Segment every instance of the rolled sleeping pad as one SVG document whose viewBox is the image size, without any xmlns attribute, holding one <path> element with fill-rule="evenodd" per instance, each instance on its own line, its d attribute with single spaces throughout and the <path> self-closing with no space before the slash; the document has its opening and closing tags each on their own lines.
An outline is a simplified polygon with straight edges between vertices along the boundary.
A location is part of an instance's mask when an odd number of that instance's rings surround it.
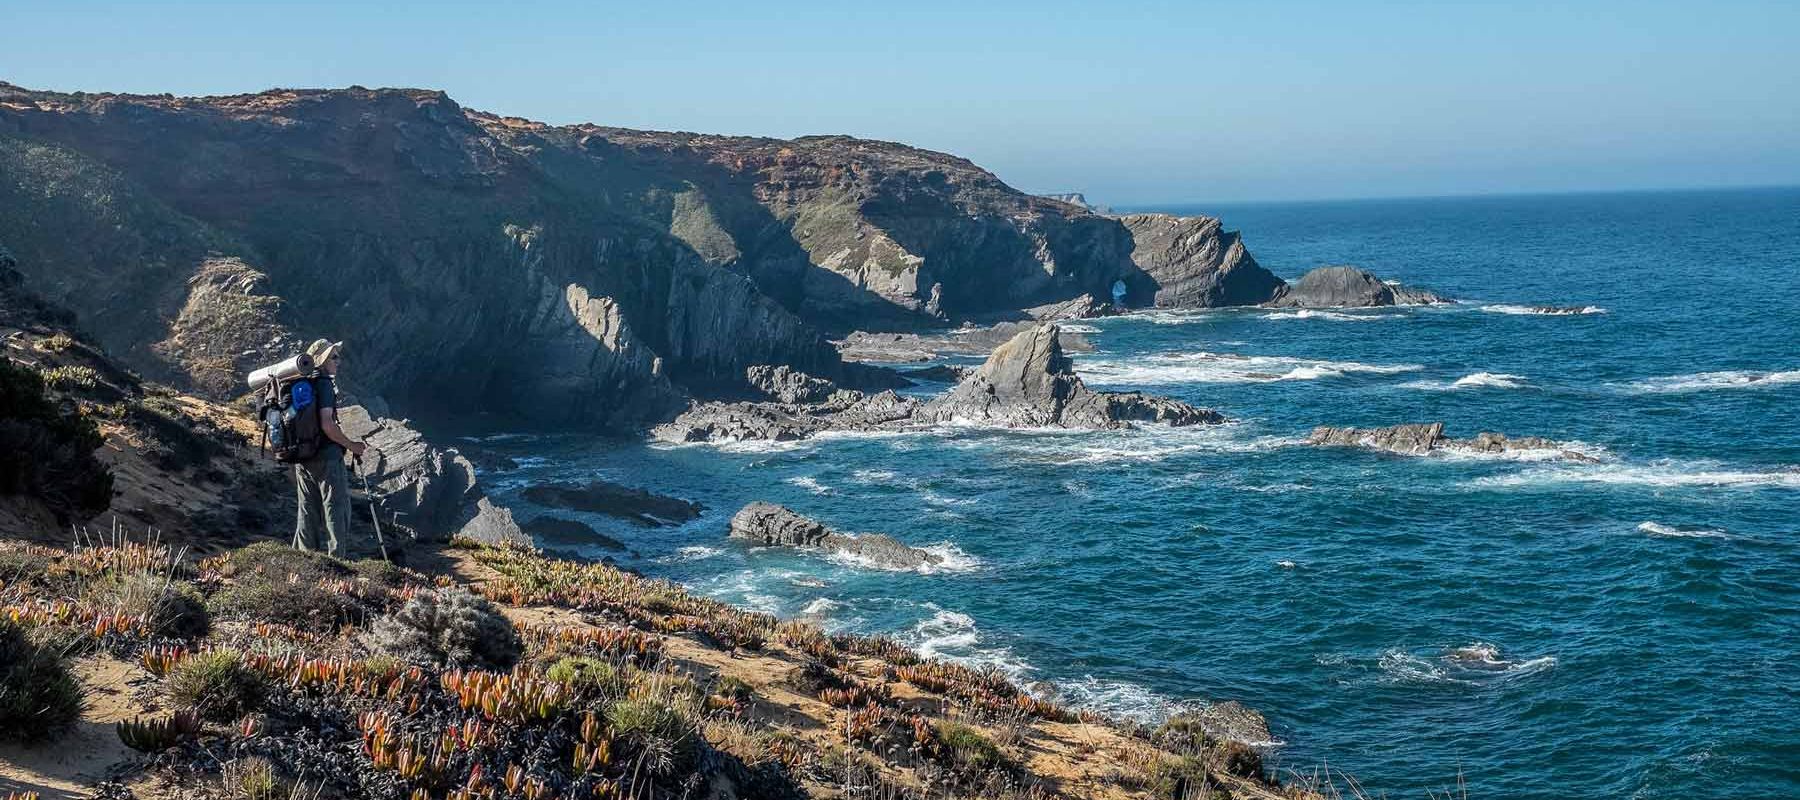
<svg viewBox="0 0 1800 800">
<path fill-rule="evenodd" d="M 248 385 L 253 388 L 259 388 L 271 381 L 279 382 L 310 373 L 315 369 L 314 359 L 308 354 L 302 353 L 284 361 L 257 369 L 248 375 Z"/>
</svg>

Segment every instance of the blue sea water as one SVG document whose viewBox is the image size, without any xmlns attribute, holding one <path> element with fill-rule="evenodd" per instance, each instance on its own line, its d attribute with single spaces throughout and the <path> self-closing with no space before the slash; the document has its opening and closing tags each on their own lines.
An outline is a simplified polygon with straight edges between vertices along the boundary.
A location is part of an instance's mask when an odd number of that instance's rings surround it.
<svg viewBox="0 0 1800 800">
<path fill-rule="evenodd" d="M 536 512 L 516 494 L 531 482 L 602 477 L 702 501 L 709 513 L 685 527 L 646 529 L 587 518 L 637 552 L 625 563 L 748 608 L 814 618 L 833 629 L 892 633 L 925 653 L 997 665 L 1074 703 L 1151 720 L 1193 700 L 1238 699 L 1269 714 L 1281 771 L 1351 773 L 1372 796 L 1421 797 L 1466 779 L 1470 797 L 1800 797 L 1800 253 L 1800 189 L 1348 202 L 1162 209 L 1220 215 L 1266 267 L 1289 279 L 1320 263 L 1351 263 L 1464 301 L 1454 306 L 1368 310 L 1155 312 L 1078 324 L 1098 350 L 1075 359 L 1090 384 L 1168 394 L 1219 409 L 1236 421 L 1220 428 L 1121 432 L 1004 431 L 949 427 L 907 435 L 840 437 L 793 445 L 663 447 L 565 438 L 505 438 L 489 444 L 524 458 L 517 469 L 488 476 L 524 517 Z M 888 572 L 814 555 L 744 547 L 723 538 L 730 513 L 752 498 L 780 502 L 844 529 L 885 532 L 954 557 L 934 573 Z M 1301 445 L 1311 426 L 1442 421 L 1455 437 L 1488 430 L 1561 439 L 1596 461 L 1464 455 L 1409 457 Z M 1527 314 L 1538 302 L 1583 307 L 1581 315 Z"/>
</svg>

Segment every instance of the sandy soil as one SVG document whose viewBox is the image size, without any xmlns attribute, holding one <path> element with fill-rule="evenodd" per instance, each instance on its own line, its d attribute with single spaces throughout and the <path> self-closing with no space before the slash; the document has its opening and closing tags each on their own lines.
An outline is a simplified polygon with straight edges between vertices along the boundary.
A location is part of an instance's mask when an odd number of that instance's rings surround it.
<svg viewBox="0 0 1800 800">
<path fill-rule="evenodd" d="M 8 743 L 0 746 L 0 793 L 16 791 L 38 791 L 44 800 L 70 800 L 91 797 L 93 786 L 108 777 L 108 769 L 137 755 L 122 744 L 114 729 L 116 723 L 141 713 L 131 698 L 131 681 L 149 677 L 138 667 L 103 656 L 78 660 L 72 668 L 83 685 L 88 705 L 75 729 L 58 741 L 32 746 Z"/>
</svg>

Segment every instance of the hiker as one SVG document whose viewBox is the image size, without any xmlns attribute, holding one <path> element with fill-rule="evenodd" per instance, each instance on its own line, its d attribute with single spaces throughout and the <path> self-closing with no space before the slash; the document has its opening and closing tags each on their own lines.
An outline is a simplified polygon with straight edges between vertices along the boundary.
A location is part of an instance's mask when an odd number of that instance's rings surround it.
<svg viewBox="0 0 1800 800">
<path fill-rule="evenodd" d="M 318 371 L 311 381 L 313 397 L 317 410 L 320 434 L 324 437 L 313 457 L 294 464 L 298 503 L 294 547 L 304 550 L 322 550 L 330 555 L 338 556 L 341 545 L 347 545 L 350 526 L 350 498 L 347 471 L 344 462 L 345 451 L 359 458 L 367 448 L 366 443 L 351 440 L 339 426 L 335 378 L 343 357 L 344 343 L 318 339 L 306 349 Z"/>
</svg>

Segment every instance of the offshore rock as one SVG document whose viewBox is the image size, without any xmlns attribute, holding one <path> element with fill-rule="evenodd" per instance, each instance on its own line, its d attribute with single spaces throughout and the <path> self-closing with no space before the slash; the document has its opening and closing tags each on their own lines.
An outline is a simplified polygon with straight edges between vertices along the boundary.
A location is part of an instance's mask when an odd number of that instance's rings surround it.
<svg viewBox="0 0 1800 800">
<path fill-rule="evenodd" d="M 1224 422 L 1222 415 L 1171 399 L 1132 393 L 1097 392 L 1089 389 L 1074 372 L 1071 361 L 1062 351 L 1056 325 L 1044 325 L 1025 330 L 994 350 L 986 362 L 953 390 L 930 401 L 915 414 L 915 422 L 933 423 L 957 421 L 1013 427 L 1053 427 L 1103 429 L 1126 427 L 1133 421 L 1160 422 L 1175 426 Z"/>
<path fill-rule="evenodd" d="M 1533 452 L 1548 452 L 1565 459 L 1593 464 L 1599 459 L 1568 447 L 1562 443 L 1542 437 L 1509 437 L 1502 433 L 1482 432 L 1469 439 L 1453 439 L 1443 435 L 1443 422 L 1398 425 L 1381 428 L 1362 429 L 1351 427 L 1318 426 L 1308 437 L 1307 444 L 1319 446 L 1353 446 L 1409 455 L 1423 455 L 1439 450 L 1495 454 Z"/>
<path fill-rule="evenodd" d="M 1263 714 L 1237 701 L 1226 701 L 1210 704 L 1204 707 L 1181 715 L 1213 738 L 1234 741 L 1253 746 L 1266 747 L 1276 743 Z"/>
<path fill-rule="evenodd" d="M 1143 422 L 1181 426 L 1224 422 L 1224 416 L 1177 400 L 1138 393 L 1101 392 L 1088 389 L 1073 370 L 1070 359 L 1062 352 L 1059 331 L 1054 324 L 1028 327 L 995 349 L 986 362 L 952 389 L 923 404 L 890 391 L 864 396 L 840 391 L 818 404 L 754 403 L 702 403 L 652 431 L 654 439 L 670 442 L 798 441 L 824 431 L 870 432 L 902 430 L 944 423 L 970 423 L 1008 427 L 1045 427 L 1116 429 Z"/>
<path fill-rule="evenodd" d="M 623 543 L 601 533 L 585 523 L 574 520 L 548 516 L 539 516 L 523 524 L 523 530 L 533 536 L 565 543 L 596 546 L 615 551 L 623 551 L 627 549 Z"/>
<path fill-rule="evenodd" d="M 540 505 L 608 515 L 649 527 L 657 527 L 684 523 L 699 517 L 703 507 L 696 503 L 610 482 L 595 480 L 584 485 L 546 484 L 531 486 L 523 492 L 524 499 Z"/>
<path fill-rule="evenodd" d="M 957 365 L 941 364 L 928 367 L 905 371 L 903 375 L 909 378 L 918 380 L 942 383 L 958 383 L 966 378 L 973 372 L 973 368 Z"/>
<path fill-rule="evenodd" d="M 745 506 L 730 521 L 729 537 L 768 546 L 810 547 L 844 554 L 882 569 L 912 570 L 936 566 L 943 562 L 942 556 L 908 546 L 885 534 L 849 534 L 840 532 L 782 506 L 757 500 Z"/>
<path fill-rule="evenodd" d="M 1022 332 L 1037 328 L 1042 323 L 1035 321 L 1008 321 L 985 326 L 967 325 L 953 330 L 930 333 L 877 333 L 854 331 L 836 343 L 843 357 L 855 362 L 866 361 L 897 363 L 929 361 L 944 355 L 987 355 Z M 1079 333 L 1061 332 L 1062 346 L 1065 352 L 1085 353 L 1094 351 L 1092 343 Z"/>
<path fill-rule="evenodd" d="M 1144 286 L 1129 286 L 1127 305 L 1187 308 L 1258 305 L 1276 298 L 1285 286 L 1281 279 L 1259 265 L 1246 249 L 1238 233 L 1224 231 L 1220 220 L 1204 216 L 1183 217 L 1164 214 L 1135 214 L 1118 218 L 1130 233 L 1134 243 L 1131 258 L 1150 281 Z"/>
<path fill-rule="evenodd" d="M 1324 308 L 1438 304 L 1454 302 L 1425 290 L 1412 289 L 1388 284 L 1369 272 L 1350 266 L 1327 266 L 1311 270 L 1297 282 L 1287 286 L 1268 304 L 1278 307 Z"/>
</svg>

